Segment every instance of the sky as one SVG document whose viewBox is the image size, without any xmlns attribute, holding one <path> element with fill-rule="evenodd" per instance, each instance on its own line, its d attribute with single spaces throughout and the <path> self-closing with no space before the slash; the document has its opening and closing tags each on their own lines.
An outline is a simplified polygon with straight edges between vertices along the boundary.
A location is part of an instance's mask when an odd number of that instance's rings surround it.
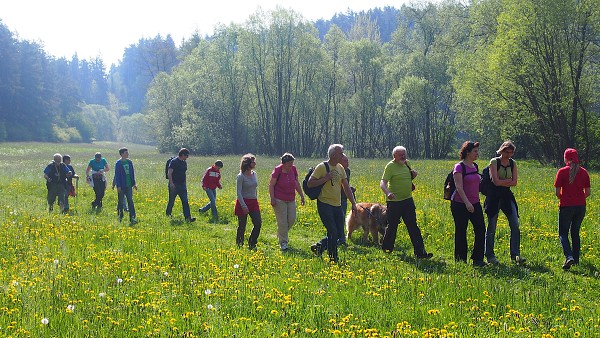
<svg viewBox="0 0 600 338">
<path fill-rule="evenodd" d="M 127 47 L 138 42 L 142 38 L 153 38 L 159 34 L 164 37 L 169 34 L 178 46 L 182 40 L 190 38 L 194 32 L 199 32 L 201 36 L 211 35 L 216 24 L 243 23 L 260 8 L 265 11 L 273 10 L 278 6 L 285 9 L 291 9 L 299 13 L 307 20 L 330 19 L 335 13 L 346 13 L 349 9 L 356 12 L 377 7 L 393 6 L 399 9 L 408 0 L 239 0 L 235 1 L 215 0 L 96 0 L 0 0 L 0 20 L 20 40 L 27 40 L 39 42 L 48 54 L 58 58 L 64 57 L 70 60 L 75 53 L 79 58 L 91 60 L 100 55 L 108 69 L 112 63 L 118 63 Z"/>
</svg>

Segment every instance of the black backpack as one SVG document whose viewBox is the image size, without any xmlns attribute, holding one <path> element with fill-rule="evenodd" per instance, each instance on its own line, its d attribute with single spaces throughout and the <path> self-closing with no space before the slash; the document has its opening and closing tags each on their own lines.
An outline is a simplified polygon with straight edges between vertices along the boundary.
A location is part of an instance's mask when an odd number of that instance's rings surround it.
<svg viewBox="0 0 600 338">
<path fill-rule="evenodd" d="M 320 194 L 321 191 L 324 184 L 317 186 L 308 188 L 308 181 L 313 173 L 315 168 L 316 167 L 310 167 L 302 183 L 302 187 L 305 195 L 309 197 L 312 200 L 317 199 Z M 322 162 L 324 163 L 327 172 L 331 172 L 330 171 L 329 165 L 327 161 Z"/>
<path fill-rule="evenodd" d="M 444 183 L 444 191 L 443 198 L 447 200 L 451 200 L 454 193 L 456 189 L 453 176 L 453 171 L 450 171 L 448 174 Z M 476 172 L 466 173 L 466 168 L 465 164 L 461 161 L 460 164 L 462 168 L 462 175 L 464 179 L 465 175 L 472 174 L 479 174 L 478 170 L 478 166 L 477 163 L 474 163 L 476 170 Z"/>
<path fill-rule="evenodd" d="M 481 176 L 480 184 L 479 189 L 481 193 L 485 196 L 489 196 L 488 195 L 495 187 L 495 185 L 493 184 L 489 168 L 489 165 L 483 169 Z M 501 165 L 500 159 L 498 156 L 496 159 L 497 169 L 499 169 Z M 513 167 L 513 162 L 512 158 L 509 158 L 509 166 L 511 169 L 511 172 Z"/>
<path fill-rule="evenodd" d="M 174 156 L 170 157 L 166 162 L 165 171 L 165 178 L 168 179 L 168 171 L 170 164 L 172 160 L 178 157 L 179 156 Z"/>
</svg>

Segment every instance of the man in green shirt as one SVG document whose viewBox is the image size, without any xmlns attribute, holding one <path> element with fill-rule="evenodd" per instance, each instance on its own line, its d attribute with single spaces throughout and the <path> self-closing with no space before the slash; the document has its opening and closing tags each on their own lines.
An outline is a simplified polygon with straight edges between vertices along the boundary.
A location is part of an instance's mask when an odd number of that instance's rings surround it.
<svg viewBox="0 0 600 338">
<path fill-rule="evenodd" d="M 398 146 L 393 149 L 392 155 L 394 159 L 386 165 L 380 184 L 382 190 L 386 196 L 387 204 L 387 209 L 388 225 L 383 238 L 382 249 L 387 252 L 393 251 L 398 227 L 401 218 L 406 226 L 414 249 L 414 253 L 417 258 L 430 258 L 434 255 L 425 250 L 424 244 L 421 232 L 417 224 L 416 217 L 416 208 L 412 195 L 412 180 L 417 176 L 417 172 L 411 169 L 408 161 L 406 147 Z"/>
</svg>

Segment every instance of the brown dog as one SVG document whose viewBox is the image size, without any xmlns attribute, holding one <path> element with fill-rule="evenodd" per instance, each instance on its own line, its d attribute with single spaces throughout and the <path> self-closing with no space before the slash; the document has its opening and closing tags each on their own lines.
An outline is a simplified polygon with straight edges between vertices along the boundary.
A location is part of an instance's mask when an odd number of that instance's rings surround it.
<svg viewBox="0 0 600 338">
<path fill-rule="evenodd" d="M 347 236 L 347 240 L 350 241 L 352 232 L 362 227 L 363 233 L 362 241 L 366 243 L 368 240 L 368 234 L 371 233 L 371 236 L 374 243 L 379 244 L 379 239 L 378 234 L 380 233 L 383 235 L 387 226 L 387 206 L 377 203 L 357 203 L 355 212 L 351 212 L 346 216 Z"/>
</svg>

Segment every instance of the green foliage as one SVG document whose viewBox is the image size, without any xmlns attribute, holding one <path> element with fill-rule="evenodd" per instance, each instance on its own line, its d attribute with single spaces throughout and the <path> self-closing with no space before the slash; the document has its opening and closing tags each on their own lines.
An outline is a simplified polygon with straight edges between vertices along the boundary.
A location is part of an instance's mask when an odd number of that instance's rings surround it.
<svg viewBox="0 0 600 338">
<path fill-rule="evenodd" d="M 552 186 L 555 169 L 519 160 L 519 185 L 514 188 L 520 211 L 523 255 L 529 259 L 525 266 L 513 265 L 509 257 L 509 230 L 505 217 L 500 216 L 495 244 L 501 265 L 476 268 L 453 260 L 453 223 L 448 202 L 442 199 L 441 183 L 454 161 L 413 160 L 412 167 L 419 172 L 414 193 L 419 223 L 428 251 L 435 253 L 433 260 L 415 260 L 406 230 L 400 226 L 394 252 L 386 255 L 375 245 L 360 242 L 356 232 L 348 247 L 340 249 L 341 264 L 332 265 L 311 253 L 309 246 L 325 234 L 313 200 L 298 208 L 298 220 L 290 232 L 290 251 L 282 253 L 277 245 L 275 219 L 269 203 L 267 180 L 279 158 L 258 156 L 259 198 L 263 223 L 257 251 L 235 247 L 236 218 L 233 214 L 239 157 L 223 156 L 223 189 L 217 191 L 217 202 L 222 220 L 216 225 L 195 211 L 209 200 L 199 186 L 202 172 L 215 161 L 215 157 L 189 157 L 188 188 L 195 223 L 184 224 L 179 199 L 175 205 L 173 220 L 164 216 L 167 194 L 163 171 L 165 156 L 148 146 L 128 145 L 135 166 L 139 190 L 133 194 L 140 223 L 133 227 L 116 220 L 116 192 L 108 188 L 101 213 L 89 210 L 94 193 L 82 180 L 78 185 L 78 198 L 71 199 L 72 215 L 47 213 L 42 170 L 55 152 L 70 153 L 76 170 L 81 176 L 94 152 L 101 151 L 112 166 L 121 143 L 76 144 L 8 143 L 0 145 L 0 186 L 6 187 L 0 197 L 0 263 L 1 307 L 0 336 L 40 336 L 111 337 L 156 336 L 214 337 L 251 336 L 261 337 L 284 336 L 360 336 L 509 337 L 522 335 L 540 337 L 595 336 L 600 328 L 598 261 L 598 198 L 592 194 L 582 229 L 582 262 L 567 272 L 561 270 L 562 252 L 556 234 L 557 203 Z M 352 177 L 359 201 L 385 202 L 378 184 L 386 159 L 351 159 Z M 301 174 L 320 159 L 298 157 L 295 164 Z M 591 172 L 592 183 L 598 181 L 597 173 Z"/>
</svg>

